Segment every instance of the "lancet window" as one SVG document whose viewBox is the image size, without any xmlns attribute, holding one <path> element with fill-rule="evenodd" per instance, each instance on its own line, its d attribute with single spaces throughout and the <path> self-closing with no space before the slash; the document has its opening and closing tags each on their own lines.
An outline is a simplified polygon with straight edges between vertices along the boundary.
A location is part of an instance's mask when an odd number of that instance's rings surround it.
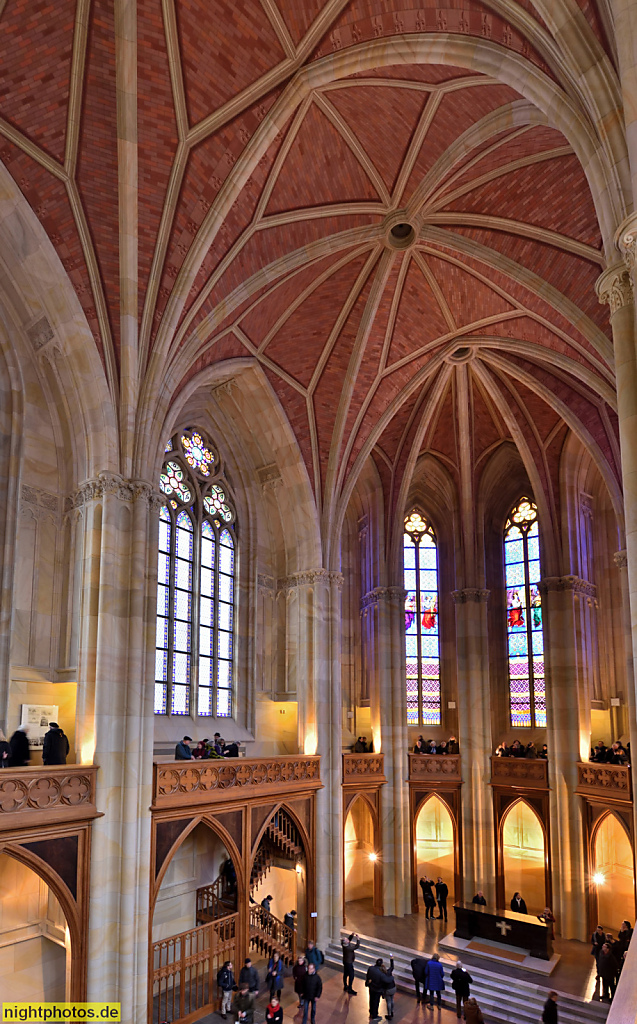
<svg viewBox="0 0 637 1024">
<path fill-rule="evenodd" d="M 236 516 L 226 485 L 221 477 L 220 459 L 214 447 L 197 430 L 189 429 L 176 435 L 167 443 L 159 485 L 167 500 L 160 510 L 154 711 L 160 714 L 230 717 L 232 713 L 236 543 Z"/>
<path fill-rule="evenodd" d="M 404 523 L 404 586 L 407 592 L 405 607 L 407 725 L 439 725 L 441 720 L 440 653 L 439 618 L 438 555 L 435 534 L 431 525 L 418 510 L 413 510 L 406 517 Z"/>
<path fill-rule="evenodd" d="M 510 512 L 504 531 L 504 554 L 507 607 L 507 629 L 510 718 L 512 727 L 546 727 L 546 713 L 544 643 L 542 617 L 542 600 L 539 586 L 541 575 L 537 505 L 524 496 Z"/>
</svg>

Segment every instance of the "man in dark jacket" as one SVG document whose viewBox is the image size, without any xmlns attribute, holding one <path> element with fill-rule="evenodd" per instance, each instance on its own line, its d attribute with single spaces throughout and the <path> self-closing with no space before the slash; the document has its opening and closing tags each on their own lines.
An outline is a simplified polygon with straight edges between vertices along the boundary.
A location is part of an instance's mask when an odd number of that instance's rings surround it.
<svg viewBox="0 0 637 1024">
<path fill-rule="evenodd" d="M 433 919 L 436 902 L 433 892 L 433 879 L 428 879 L 426 876 L 421 878 L 419 882 L 422 892 L 425 909 L 425 917 Z"/>
<path fill-rule="evenodd" d="M 343 964 L 343 989 L 350 994 L 357 995 L 356 991 L 353 989 L 355 953 L 360 944 L 358 935 L 353 933 L 346 939 L 341 939 Z"/>
<path fill-rule="evenodd" d="M 236 988 L 232 962 L 227 960 L 217 974 L 217 984 L 222 993 L 222 997 L 220 1014 L 223 1019 L 227 1019 L 227 1013 L 231 1010 L 232 993 Z"/>
<path fill-rule="evenodd" d="M 543 1024 L 558 1024 L 558 1018 L 557 1003 L 558 993 L 555 991 L 550 991 L 544 1006 L 541 1020 Z"/>
<path fill-rule="evenodd" d="M 515 892 L 510 904 L 511 910 L 521 914 L 527 914 L 527 907 L 525 901 L 521 896 L 520 892 Z"/>
<path fill-rule="evenodd" d="M 316 1000 L 320 998 L 322 994 L 322 980 L 313 963 L 308 963 L 307 973 L 303 981 L 303 990 L 302 994 L 303 1002 L 303 1015 L 302 1024 L 307 1024 L 308 1010 L 311 1003 L 311 1022 L 314 1024 L 316 1015 Z"/>
<path fill-rule="evenodd" d="M 240 987 L 233 1001 L 232 1008 L 235 1018 L 235 1022 L 241 1022 L 241 1024 L 254 1024 L 254 1018 L 255 996 L 248 991 L 248 986 L 245 984 Z"/>
<path fill-rule="evenodd" d="M 617 965 L 616 958 L 607 942 L 603 945 L 597 960 L 597 970 L 603 985 L 602 1000 L 610 1002 L 614 994 L 616 985 Z"/>
<path fill-rule="evenodd" d="M 439 876 L 435 885 L 436 895 L 439 911 L 438 919 L 442 919 L 444 915 L 444 920 L 448 921 L 447 912 L 447 906 L 448 888 L 447 884 L 443 882 L 442 878 Z"/>
<path fill-rule="evenodd" d="M 411 967 L 415 985 L 417 1003 L 425 1002 L 426 998 L 425 975 L 427 962 L 427 958 L 415 958 L 411 960 Z M 421 985 L 423 989 L 423 993 L 421 998 Z"/>
<path fill-rule="evenodd" d="M 251 993 L 258 994 L 260 981 L 257 970 L 252 966 L 252 962 L 250 958 L 246 958 L 239 975 L 239 986 L 247 985 Z"/>
<path fill-rule="evenodd" d="M 10 754 L 8 762 L 8 767 L 22 767 L 28 765 L 30 758 L 30 753 L 28 739 L 28 726 L 20 726 L 14 733 L 9 741 L 10 749 Z"/>
<path fill-rule="evenodd" d="M 460 1018 L 462 1014 L 462 1005 L 470 996 L 470 986 L 472 983 L 472 978 L 468 971 L 463 967 L 462 963 L 458 960 L 456 966 L 450 975 L 454 991 L 456 995 L 456 1001 L 457 1017 Z"/>
<path fill-rule="evenodd" d="M 231 743 L 225 745 L 223 752 L 223 756 L 229 758 L 239 758 L 239 749 L 238 744 L 234 741 L 229 742 Z"/>
<path fill-rule="evenodd" d="M 474 897 L 472 901 L 473 904 L 482 906 L 486 906 L 487 902 L 482 891 L 478 891 Z"/>
<path fill-rule="evenodd" d="M 393 977 L 382 970 L 383 961 L 382 958 L 378 958 L 373 965 L 368 968 L 366 979 L 366 985 L 369 989 L 369 1013 L 370 1021 L 377 1021 L 382 1019 L 379 1015 L 378 1011 L 381 997 L 385 989 L 393 987 L 395 983 Z"/>
<path fill-rule="evenodd" d="M 45 735 L 43 741 L 43 751 L 42 753 L 44 765 L 65 765 L 67 756 L 69 752 L 69 743 L 67 737 L 57 723 L 49 722 L 49 730 Z"/>
<path fill-rule="evenodd" d="M 284 925 L 294 930 L 295 926 L 296 910 L 291 910 L 284 915 Z"/>
<path fill-rule="evenodd" d="M 188 736 L 184 736 L 182 740 L 175 746 L 175 760 L 185 760 L 192 759 L 192 752 L 188 744 L 193 740 Z"/>
</svg>

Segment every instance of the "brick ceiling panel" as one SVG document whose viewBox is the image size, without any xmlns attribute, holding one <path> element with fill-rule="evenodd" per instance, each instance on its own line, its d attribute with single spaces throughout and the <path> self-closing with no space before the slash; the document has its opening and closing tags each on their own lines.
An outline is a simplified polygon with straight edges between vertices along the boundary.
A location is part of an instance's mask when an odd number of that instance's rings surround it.
<svg viewBox="0 0 637 1024">
<path fill-rule="evenodd" d="M 524 223 L 543 227 L 576 239 L 597 249 L 601 249 L 601 236 L 582 168 L 575 155 L 516 169 L 468 192 L 444 208 L 452 211 L 475 212 L 499 216 L 505 208 L 509 215 Z M 563 201 L 566 194 L 570 197 L 568 202 Z"/>
<path fill-rule="evenodd" d="M 57 160 L 63 163 L 64 156 L 75 9 L 75 0 L 9 0 L 1 16 L 0 77 L 2 84 L 0 104 L 0 114 Z"/>
<path fill-rule="evenodd" d="M 399 454 L 399 447 L 406 433 L 410 419 L 417 405 L 422 406 L 422 395 L 420 391 L 416 391 L 402 404 L 399 410 L 382 433 L 378 443 L 394 465 Z M 420 421 L 417 413 L 416 414 L 416 424 Z"/>
<path fill-rule="evenodd" d="M 258 0 L 177 0 L 176 9 L 188 114 L 191 124 L 197 123 L 254 82 L 284 59 L 285 53 L 270 22 Z"/>
<path fill-rule="evenodd" d="M 409 199 L 415 189 L 436 161 L 459 136 L 486 115 L 506 104 L 519 99 L 519 95 L 507 86 L 484 85 L 464 88 L 443 96 L 408 181 L 405 191 L 405 200 Z"/>
<path fill-rule="evenodd" d="M 94 0 L 90 17 L 81 140 L 77 172 L 78 185 L 83 202 L 104 287 L 116 355 L 119 349 L 119 299 L 120 293 L 118 240 L 119 236 L 116 89 L 113 7 L 109 0 Z"/>
<path fill-rule="evenodd" d="M 297 440 L 310 480 L 313 490 L 315 482 L 314 471 L 307 406 L 305 398 L 272 371 L 265 367 L 265 374 L 281 403 L 284 412 L 287 417 L 294 435 Z"/>
<path fill-rule="evenodd" d="M 161 9 L 154 0 L 138 0 L 138 53 L 145 72 L 138 79 L 139 189 L 139 245 L 140 315 L 142 308 L 172 165 L 178 142 L 168 60 Z"/>
<path fill-rule="evenodd" d="M 362 166 L 341 135 L 323 112 L 313 104 L 309 109 L 280 172 L 266 210 L 266 215 L 293 210 L 342 202 L 365 201 L 381 201 L 378 193 Z"/>
<path fill-rule="evenodd" d="M 576 347 L 563 340 L 557 333 L 549 330 L 532 318 L 527 316 L 517 318 L 486 326 L 470 333 L 465 337 L 495 336 L 517 340 L 528 341 L 547 349 L 564 355 L 595 373 L 599 372 L 589 359 Z M 593 355 L 592 347 L 587 346 L 587 350 Z"/>
<path fill-rule="evenodd" d="M 331 90 L 326 94 L 329 100 L 344 118 L 358 138 L 385 182 L 387 189 L 391 192 L 427 98 L 422 92 L 405 89 L 377 88 L 360 86 Z M 365 110 L 365 116 L 360 115 Z"/>
<path fill-rule="evenodd" d="M 427 263 L 432 272 L 445 299 L 453 317 L 459 327 L 490 317 L 513 312 L 515 307 L 493 290 L 459 267 L 430 255 L 427 259 Z"/>
<path fill-rule="evenodd" d="M 248 355 L 245 347 L 238 338 L 232 335 L 228 335 L 213 344 L 200 356 L 194 361 L 180 384 L 180 388 L 184 387 L 188 382 L 209 366 L 221 363 L 225 360 L 244 357 Z"/>
<path fill-rule="evenodd" d="M 448 468 L 458 466 L 458 461 L 456 431 L 457 420 L 455 390 L 454 385 L 450 384 L 424 438 L 423 449 L 436 452 L 442 455 Z"/>
<path fill-rule="evenodd" d="M 308 386 L 325 345 L 343 307 L 367 259 L 366 254 L 350 262 L 336 277 L 330 277 L 321 285 L 295 310 L 265 349 L 268 358 L 279 365 L 304 386 Z"/>
<path fill-rule="evenodd" d="M 507 434 L 499 416 L 495 410 L 491 401 L 485 397 L 481 388 L 472 376 L 472 437 L 475 463 L 479 460 L 480 456 L 492 446 L 504 438 Z"/>
<path fill-rule="evenodd" d="M 291 3 L 287 0 L 277 0 L 277 5 L 294 42 L 298 44 L 311 26 L 314 20 L 320 13 L 324 6 L 323 0 L 305 0 L 301 3 Z"/>
<path fill-rule="evenodd" d="M 412 258 L 406 276 L 401 296 L 387 361 L 389 366 L 441 335 L 447 334 L 450 330 L 436 297 L 416 260 Z"/>
</svg>

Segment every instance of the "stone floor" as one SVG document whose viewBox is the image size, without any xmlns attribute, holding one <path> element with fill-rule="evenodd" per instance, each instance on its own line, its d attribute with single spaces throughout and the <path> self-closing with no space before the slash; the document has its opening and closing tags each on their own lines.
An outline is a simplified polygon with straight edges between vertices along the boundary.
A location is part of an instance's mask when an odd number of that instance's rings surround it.
<svg viewBox="0 0 637 1024">
<path fill-rule="evenodd" d="M 346 904 L 346 927 L 354 931 L 428 953 L 438 952 L 438 940 L 453 929 L 452 919 L 453 911 L 450 907 L 449 923 L 435 919 L 426 920 L 423 914 L 409 915 L 402 918 L 373 916 L 371 899 Z M 556 969 L 549 977 L 545 977 L 464 953 L 461 960 L 468 966 L 475 965 L 505 977 L 522 979 L 552 989 L 589 999 L 593 996 L 595 985 L 594 959 L 590 954 L 590 945 L 582 942 L 557 939 L 554 943 L 554 951 L 562 957 Z M 440 949 L 441 956 L 450 958 L 450 952 Z"/>
</svg>

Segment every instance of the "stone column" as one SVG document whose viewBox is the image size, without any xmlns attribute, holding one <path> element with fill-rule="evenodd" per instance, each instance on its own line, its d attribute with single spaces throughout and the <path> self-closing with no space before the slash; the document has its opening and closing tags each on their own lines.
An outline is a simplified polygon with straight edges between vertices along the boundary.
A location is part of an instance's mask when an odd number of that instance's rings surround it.
<svg viewBox="0 0 637 1024">
<path fill-rule="evenodd" d="M 381 825 L 382 843 L 381 856 L 383 885 L 382 903 L 384 915 L 401 916 L 410 913 L 411 903 L 410 892 L 409 817 L 409 790 L 406 782 L 408 741 L 406 719 L 404 622 L 404 604 L 406 593 L 401 587 L 378 587 L 368 593 L 361 603 L 366 613 L 368 627 L 363 637 L 366 643 L 365 660 L 369 680 L 374 750 L 384 754 L 384 767 L 387 784 L 381 788 Z"/>
<path fill-rule="evenodd" d="M 619 571 L 621 584 L 624 634 L 625 641 L 627 702 L 629 737 L 632 750 L 637 750 L 637 696 L 635 686 L 632 639 L 631 630 L 631 616 L 627 564 L 627 554 L 624 549 L 615 553 L 614 560 Z M 637 801 L 633 800 L 633 810 L 634 834 L 637 835 Z M 635 788 L 636 776 L 635 770 L 633 766 L 633 793 L 637 792 Z"/>
<path fill-rule="evenodd" d="M 324 786 L 317 794 L 316 869 L 316 907 L 308 906 L 308 913 L 317 910 L 317 941 L 323 946 L 340 933 L 343 910 L 343 841 L 341 736 L 342 732 L 342 708 L 340 671 L 341 649 L 341 595 L 343 576 L 339 572 L 319 568 L 296 573 L 277 582 L 279 590 L 295 588 L 296 602 L 296 626 L 290 624 L 291 631 L 297 635 L 288 637 L 296 649 L 299 751 L 321 755 L 321 780 Z"/>
<path fill-rule="evenodd" d="M 577 784 L 577 762 L 588 757 L 590 740 L 590 667 L 587 655 L 587 632 L 588 600 L 595 600 L 596 586 L 576 576 L 546 577 L 540 582 L 544 612 L 545 661 L 547 680 L 547 732 L 551 829 L 552 902 L 559 932 L 564 938 L 585 940 L 587 936 L 586 901 L 584 897 L 587 886 L 584 864 L 584 843 L 581 802 L 575 792 Z"/>
<path fill-rule="evenodd" d="M 458 674 L 458 735 L 463 783 L 462 798 L 462 827 L 464 900 L 470 900 L 477 890 L 483 890 L 490 905 L 496 904 L 495 845 L 492 791 L 490 785 L 490 757 L 493 751 L 489 665 L 487 607 L 490 591 L 473 587 L 451 592 L 456 609 L 457 670 Z"/>
<path fill-rule="evenodd" d="M 150 813 L 153 747 L 153 650 L 154 646 L 158 503 L 149 484 L 103 473 L 80 490 L 75 502 L 82 505 L 86 524 L 83 591 L 83 633 L 81 639 L 79 688 L 81 696 L 78 722 L 79 744 L 85 758 L 94 746 L 94 763 L 98 764 L 97 806 L 103 814 L 93 825 L 88 951 L 88 999 L 92 1001 L 121 1001 L 124 1015 L 135 1024 L 145 1024 L 147 1017 L 148 918 L 150 845 Z"/>
</svg>

